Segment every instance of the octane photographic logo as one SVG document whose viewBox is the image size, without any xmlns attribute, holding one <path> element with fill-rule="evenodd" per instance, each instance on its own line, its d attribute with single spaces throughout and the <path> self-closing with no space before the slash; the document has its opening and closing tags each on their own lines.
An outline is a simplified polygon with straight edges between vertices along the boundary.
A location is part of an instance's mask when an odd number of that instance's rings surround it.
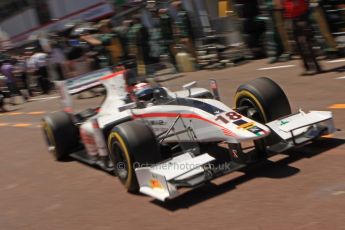
<svg viewBox="0 0 345 230">
<path fill-rule="evenodd" d="M 152 164 L 135 162 L 132 164 L 133 168 L 138 168 L 149 167 L 153 168 L 160 170 L 172 170 L 172 171 L 176 170 L 189 171 L 202 168 L 211 170 L 214 169 L 225 171 L 227 170 L 231 170 L 232 166 L 229 162 L 226 162 L 221 164 L 217 164 L 209 163 L 204 165 L 200 164 L 184 163 L 171 162 L 166 164 Z M 126 169 L 127 167 L 127 163 L 123 162 L 119 162 L 116 164 L 116 168 L 121 170 L 122 169 Z"/>
</svg>

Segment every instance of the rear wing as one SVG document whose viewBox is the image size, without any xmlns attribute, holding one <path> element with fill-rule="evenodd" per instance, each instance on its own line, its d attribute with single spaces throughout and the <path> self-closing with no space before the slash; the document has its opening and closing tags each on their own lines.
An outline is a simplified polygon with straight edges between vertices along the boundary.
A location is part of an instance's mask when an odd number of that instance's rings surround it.
<svg viewBox="0 0 345 230">
<path fill-rule="evenodd" d="M 65 80 L 64 83 L 66 85 L 67 91 L 70 95 L 73 95 L 100 85 L 101 85 L 100 79 L 113 73 L 110 68 L 104 68 L 99 70 L 98 70 L 81 75 L 70 79 Z"/>
<path fill-rule="evenodd" d="M 125 97 L 126 93 L 126 83 L 124 75 L 124 71 L 112 72 L 110 68 L 104 68 L 99 70 L 91 72 L 63 81 L 56 81 L 55 84 L 61 99 L 62 104 L 64 112 L 73 113 L 73 101 L 71 96 L 82 92 L 89 89 L 102 85 L 104 85 L 107 91 L 107 97 L 116 98 L 118 101 Z"/>
</svg>

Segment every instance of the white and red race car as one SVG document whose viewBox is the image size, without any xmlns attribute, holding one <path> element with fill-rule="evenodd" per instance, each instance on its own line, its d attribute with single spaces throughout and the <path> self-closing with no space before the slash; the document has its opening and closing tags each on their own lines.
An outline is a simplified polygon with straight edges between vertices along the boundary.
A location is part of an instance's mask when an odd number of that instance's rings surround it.
<svg viewBox="0 0 345 230">
<path fill-rule="evenodd" d="M 237 90 L 235 97 L 236 108 L 230 108 L 219 100 L 216 81 L 211 80 L 211 91 L 203 88 L 196 88 L 194 83 L 184 85 L 184 90 L 173 92 L 163 87 L 149 87 L 145 84 L 137 84 L 132 90 L 133 81 L 127 71 L 113 73 L 106 69 L 84 76 L 57 83 L 65 106 L 64 111 L 51 114 L 43 118 L 43 128 L 49 150 L 57 160 L 63 160 L 66 156 L 71 156 L 87 163 L 98 165 L 107 171 L 113 171 L 129 192 L 139 191 L 162 201 L 178 196 L 180 187 L 196 187 L 225 174 L 239 169 L 251 163 L 267 158 L 273 153 L 278 153 L 293 147 L 300 146 L 324 135 L 335 132 L 332 113 L 327 111 L 311 111 L 307 113 L 302 111 L 292 114 L 287 97 L 280 87 L 269 78 L 259 78 L 241 85 Z M 71 109 L 70 96 L 91 88 L 103 83 L 107 91 L 107 95 L 101 107 L 74 114 Z M 229 147 L 227 157 L 205 152 L 205 145 L 208 149 L 221 143 L 225 143 Z M 242 143 L 253 143 L 252 148 L 242 148 Z"/>
</svg>

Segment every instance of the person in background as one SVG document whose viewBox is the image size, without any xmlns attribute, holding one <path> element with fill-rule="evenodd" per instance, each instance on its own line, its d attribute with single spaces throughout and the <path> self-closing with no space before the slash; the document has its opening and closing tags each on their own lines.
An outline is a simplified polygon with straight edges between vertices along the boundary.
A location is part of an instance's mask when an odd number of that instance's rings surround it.
<svg viewBox="0 0 345 230">
<path fill-rule="evenodd" d="M 69 78 L 77 76 L 88 72 L 92 70 L 92 60 L 87 51 L 88 51 L 87 46 L 85 42 L 82 42 L 82 38 L 81 37 L 88 33 L 88 30 L 80 29 L 82 30 L 76 29 L 77 31 L 72 32 L 68 36 L 66 40 L 67 41 L 66 56 L 66 74 Z"/>
<path fill-rule="evenodd" d="M 277 32 L 280 38 L 283 50 L 282 49 L 282 53 L 279 57 L 279 61 L 288 61 L 290 60 L 292 55 L 293 55 L 293 49 L 290 43 L 289 42 L 289 37 L 287 29 L 285 25 L 284 14 L 284 13 L 281 9 L 281 7 L 280 0 L 273 0 L 274 4 L 274 13 L 273 15 L 276 27 Z"/>
<path fill-rule="evenodd" d="M 292 51 L 291 45 L 290 45 L 287 31 L 285 27 L 284 22 L 283 11 L 279 0 L 264 0 L 264 4 L 266 8 L 268 17 L 266 21 L 266 39 L 267 53 L 270 58 L 268 63 L 274 63 L 280 61 L 287 61 L 291 59 Z"/>
<path fill-rule="evenodd" d="M 305 70 L 301 75 L 312 75 L 323 72 L 317 60 L 312 46 L 313 42 L 312 41 L 313 37 L 310 25 L 309 16 L 309 1 L 305 0 L 284 0 L 283 4 L 284 10 L 284 14 L 285 18 L 292 21 L 292 27 L 294 39 L 296 43 L 297 48 L 301 56 Z"/>
<path fill-rule="evenodd" d="M 122 48 L 123 54 L 121 58 L 121 61 L 125 61 L 129 59 L 129 55 L 128 40 L 128 32 L 132 22 L 131 20 L 124 20 L 121 25 L 114 28 L 114 30 L 117 34 Z"/>
<path fill-rule="evenodd" d="M 111 20 L 102 20 L 99 25 L 99 29 L 101 33 L 100 40 L 102 43 L 106 48 L 110 54 L 111 58 L 112 65 L 117 65 L 125 54 L 125 52 L 123 48 L 122 41 L 120 36 L 113 27 Z"/>
<path fill-rule="evenodd" d="M 28 68 L 29 68 L 37 74 L 38 78 L 37 77 L 38 84 L 41 89 L 43 94 L 49 94 L 51 87 L 51 83 L 49 79 L 49 75 L 47 66 L 48 62 L 48 55 L 42 51 L 41 50 L 40 48 L 36 47 L 34 54 L 29 58 L 28 64 Z"/>
<path fill-rule="evenodd" d="M 159 63 L 160 59 L 161 51 L 161 39 L 162 41 L 161 35 L 161 31 L 159 18 L 158 11 L 155 9 L 151 11 L 152 21 L 152 26 L 149 30 L 149 36 L 150 42 L 149 40 L 150 46 L 150 63 L 148 64 L 153 64 Z"/>
<path fill-rule="evenodd" d="M 3 92 L 0 90 L 0 112 L 7 112 L 6 108 L 4 108 L 4 100 L 5 96 Z"/>
<path fill-rule="evenodd" d="M 149 37 L 149 33 L 146 27 L 141 23 L 141 19 L 140 15 L 134 15 L 132 19 L 132 25 L 129 30 L 128 32 L 129 50 L 130 57 L 134 58 L 136 60 L 137 72 L 140 75 L 145 75 L 148 71 L 147 72 L 147 67 L 150 63 L 150 52 Z"/>
<path fill-rule="evenodd" d="M 327 21 L 325 12 L 319 4 L 323 2 L 319 0 L 310 0 L 310 4 L 312 5 L 312 17 L 313 21 L 315 21 L 317 25 L 317 28 L 325 41 L 325 45 L 324 50 L 325 54 L 329 57 L 336 57 L 339 50 L 338 51 L 337 43 L 334 37 L 331 32 L 330 27 Z"/>
<path fill-rule="evenodd" d="M 27 61 L 28 55 L 30 53 L 24 52 L 24 55 L 20 56 L 17 57 L 17 62 L 14 68 L 15 69 L 14 72 L 18 77 L 20 77 L 22 83 L 22 87 L 21 89 L 26 91 L 25 97 L 26 100 L 30 99 L 28 98 L 33 96 L 32 90 L 30 88 L 28 77 L 27 65 Z"/>
<path fill-rule="evenodd" d="M 169 55 L 169 57 L 171 61 L 175 66 L 176 63 L 175 58 L 173 52 L 173 47 L 172 47 L 174 43 L 173 33 L 173 29 L 172 20 L 169 14 L 167 9 L 159 9 L 158 14 L 159 12 L 159 24 L 161 36 L 162 40 L 161 41 L 162 54 L 163 54 Z"/>
<path fill-rule="evenodd" d="M 0 91 L 0 112 L 5 112 L 9 111 L 4 107 L 4 100 L 6 97 L 7 96 L 1 89 L 3 86 L 6 80 L 6 77 L 4 75 L 0 74 L 0 88 L 1 86 Z M 2 53 L 0 53 L 1 58 L 0 65 L 1 67 L 1 62 L 3 61 L 2 59 L 4 58 Z"/>
<path fill-rule="evenodd" d="M 121 41 L 117 33 L 113 30 L 111 20 L 101 20 L 98 25 L 99 34 L 92 35 L 90 34 L 81 36 L 81 39 L 85 41 L 91 45 L 97 48 L 99 54 L 105 59 L 107 64 L 106 64 L 101 67 L 111 66 L 115 65 L 120 62 L 121 58 L 125 55 L 122 46 Z"/>
<path fill-rule="evenodd" d="M 57 75 L 57 79 L 61 81 L 65 79 L 64 72 L 64 68 L 66 60 L 66 58 L 62 44 L 58 44 L 60 43 L 55 39 L 54 40 L 55 35 L 52 40 L 51 45 L 50 62 L 52 65 Z"/>
<path fill-rule="evenodd" d="M 23 96 L 16 86 L 16 83 L 14 77 L 14 68 L 15 60 L 11 58 L 12 59 L 5 59 L 1 65 L 1 66 L 0 70 L 1 74 L 5 76 L 5 82 L 8 89 L 10 93 L 11 100 L 11 104 L 14 105 L 16 105 L 15 100 L 15 96 L 19 96 L 17 95 Z"/>
<path fill-rule="evenodd" d="M 176 9 L 177 13 L 175 21 L 175 35 L 179 40 L 178 42 L 183 45 L 187 50 L 188 53 L 194 57 L 196 57 L 195 53 L 194 44 L 194 38 L 191 23 L 191 21 L 187 11 L 183 8 L 182 3 L 181 1 L 177 1 L 172 3 L 172 6 Z"/>
</svg>

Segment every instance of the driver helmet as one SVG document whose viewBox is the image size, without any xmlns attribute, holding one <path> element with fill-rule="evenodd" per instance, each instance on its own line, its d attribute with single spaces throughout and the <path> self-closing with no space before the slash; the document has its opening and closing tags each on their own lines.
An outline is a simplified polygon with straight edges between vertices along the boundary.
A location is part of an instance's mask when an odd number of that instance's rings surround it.
<svg viewBox="0 0 345 230">
<path fill-rule="evenodd" d="M 153 94 L 154 90 L 153 89 L 150 85 L 151 84 L 145 83 L 138 83 L 133 87 L 133 91 L 136 96 L 139 100 L 148 101 L 152 99 L 153 98 Z"/>
</svg>

